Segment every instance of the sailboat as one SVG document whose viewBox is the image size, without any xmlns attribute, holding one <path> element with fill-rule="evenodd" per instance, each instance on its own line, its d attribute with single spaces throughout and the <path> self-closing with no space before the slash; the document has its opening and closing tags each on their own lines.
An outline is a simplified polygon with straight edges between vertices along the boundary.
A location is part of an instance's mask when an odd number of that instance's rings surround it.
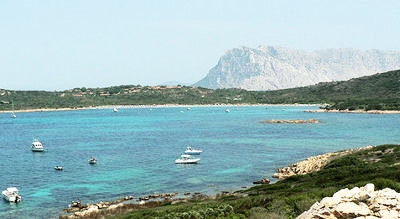
<svg viewBox="0 0 400 219">
<path fill-rule="evenodd" d="M 17 117 L 15 113 L 14 112 L 14 104 L 12 101 L 12 107 L 11 118 L 16 118 Z"/>
</svg>

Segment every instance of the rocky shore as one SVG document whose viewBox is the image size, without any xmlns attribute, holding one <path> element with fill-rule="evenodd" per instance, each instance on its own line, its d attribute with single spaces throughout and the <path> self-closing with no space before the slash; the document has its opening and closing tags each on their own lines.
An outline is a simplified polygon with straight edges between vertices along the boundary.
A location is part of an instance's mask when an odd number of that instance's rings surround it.
<svg viewBox="0 0 400 219">
<path fill-rule="evenodd" d="M 372 148 L 374 146 L 365 146 L 367 147 L 363 147 L 351 149 L 335 152 L 328 153 L 316 156 L 313 156 L 299 162 L 290 165 L 286 167 L 277 169 L 275 173 L 274 173 L 272 177 L 281 180 L 294 175 L 302 175 L 318 171 L 322 168 L 331 160 L 335 158 L 356 152 Z"/>
<path fill-rule="evenodd" d="M 199 200 L 211 197 L 198 192 L 191 193 L 189 192 L 184 193 L 184 197 L 175 197 L 179 194 L 175 192 L 176 193 L 162 193 L 160 194 L 156 193 L 136 198 L 132 196 L 127 196 L 113 201 L 107 202 L 102 202 L 90 204 L 82 204 L 75 201 L 71 203 L 68 208 L 63 209 L 64 214 L 59 216 L 60 219 L 76 219 L 99 218 L 103 218 L 106 216 L 114 215 L 128 212 L 137 209 L 151 208 L 159 206 L 167 202 L 171 202 L 171 204 L 175 204 L 189 201 L 187 199 Z M 225 195 L 231 192 L 223 192 L 220 194 Z"/>
</svg>

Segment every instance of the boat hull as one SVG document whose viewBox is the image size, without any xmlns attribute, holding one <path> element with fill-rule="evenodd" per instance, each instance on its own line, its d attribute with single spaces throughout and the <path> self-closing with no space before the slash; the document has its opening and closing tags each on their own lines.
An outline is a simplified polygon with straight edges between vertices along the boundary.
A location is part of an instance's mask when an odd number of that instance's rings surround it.
<svg viewBox="0 0 400 219">
<path fill-rule="evenodd" d="M 39 140 L 35 139 L 34 140 L 32 143 L 31 150 L 34 152 L 43 152 L 45 148 L 41 142 Z"/>
<path fill-rule="evenodd" d="M 200 160 L 200 158 L 195 158 L 197 159 L 179 159 L 175 160 L 175 164 L 197 164 Z"/>
<path fill-rule="evenodd" d="M 96 164 L 97 162 L 97 160 L 95 159 L 92 159 L 88 160 L 88 163 L 91 164 Z"/>
<path fill-rule="evenodd" d="M 2 195 L 4 199 L 10 202 L 20 202 L 22 200 L 21 196 L 16 193 L 8 191 L 9 190 L 4 190 L 3 192 L 2 190 Z"/>
</svg>

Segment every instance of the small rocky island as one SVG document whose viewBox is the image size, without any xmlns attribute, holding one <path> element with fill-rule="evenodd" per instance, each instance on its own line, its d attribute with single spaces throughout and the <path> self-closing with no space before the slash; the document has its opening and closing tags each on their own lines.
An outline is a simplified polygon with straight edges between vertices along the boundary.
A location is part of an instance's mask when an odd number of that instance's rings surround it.
<svg viewBox="0 0 400 219">
<path fill-rule="evenodd" d="M 296 120 L 269 120 L 261 121 L 261 123 L 276 123 L 293 124 L 299 124 L 316 123 L 320 123 L 320 121 L 316 119 L 311 118 L 313 119 L 303 120 L 298 119 Z"/>
</svg>

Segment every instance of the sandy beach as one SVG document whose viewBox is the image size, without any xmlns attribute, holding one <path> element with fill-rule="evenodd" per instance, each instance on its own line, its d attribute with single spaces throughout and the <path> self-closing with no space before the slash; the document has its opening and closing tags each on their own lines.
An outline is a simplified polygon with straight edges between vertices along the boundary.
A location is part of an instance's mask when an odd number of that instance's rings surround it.
<svg viewBox="0 0 400 219">
<path fill-rule="evenodd" d="M 153 105 L 115 105 L 95 106 L 91 107 L 71 108 L 47 108 L 33 109 L 15 110 L 12 112 L 37 112 L 60 111 L 66 111 L 81 110 L 104 109 L 111 109 L 116 108 L 121 109 L 150 108 L 157 108 L 182 107 L 186 108 L 199 107 L 232 107 L 255 106 L 263 106 L 267 107 L 276 106 L 322 106 L 318 104 L 210 104 L 200 105 L 202 104 L 190 105 L 169 104 L 159 105 L 155 104 Z M 381 114 L 400 114 L 400 110 L 367 110 L 369 111 L 361 110 L 334 110 L 319 109 L 315 110 L 305 110 L 305 112 L 314 113 L 352 113 Z M 7 110 L 5 111 L 0 111 L 0 113 L 10 113 L 13 111 Z"/>
<path fill-rule="evenodd" d="M 66 111 L 81 110 L 104 109 L 111 109 L 115 108 L 122 109 L 149 108 L 164 108 L 181 107 L 185 108 L 198 107 L 232 107 L 255 106 L 266 106 L 264 107 L 273 106 L 319 106 L 321 105 L 309 104 L 203 104 L 205 105 L 200 104 L 190 105 L 168 104 L 154 104 L 152 105 L 115 105 L 95 106 L 91 107 L 69 108 L 50 108 L 30 109 L 16 110 L 12 111 L 10 110 L 0 111 L 0 113 L 23 112 L 37 112 L 60 111 Z"/>
</svg>

